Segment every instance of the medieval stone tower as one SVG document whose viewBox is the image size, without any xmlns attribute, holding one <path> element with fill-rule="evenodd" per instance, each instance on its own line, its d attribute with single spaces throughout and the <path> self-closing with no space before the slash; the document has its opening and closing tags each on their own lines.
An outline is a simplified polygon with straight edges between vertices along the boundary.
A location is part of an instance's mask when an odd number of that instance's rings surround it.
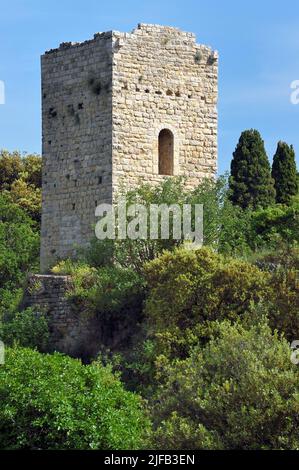
<svg viewBox="0 0 299 470">
<path fill-rule="evenodd" d="M 48 51 L 42 57 L 43 183 L 41 250 L 41 269 L 44 273 L 56 259 L 71 255 L 75 247 L 86 245 L 92 237 L 95 221 L 95 207 L 102 202 L 110 202 L 120 186 L 131 187 L 141 182 L 157 182 L 172 175 L 185 175 L 188 186 L 193 187 L 204 177 L 215 176 L 217 161 L 217 86 L 218 58 L 217 53 L 206 46 L 196 44 L 194 34 L 183 32 L 175 28 L 153 25 L 141 24 L 131 33 L 109 32 L 95 34 L 93 39 L 80 43 L 62 43 L 58 49 Z"/>
</svg>

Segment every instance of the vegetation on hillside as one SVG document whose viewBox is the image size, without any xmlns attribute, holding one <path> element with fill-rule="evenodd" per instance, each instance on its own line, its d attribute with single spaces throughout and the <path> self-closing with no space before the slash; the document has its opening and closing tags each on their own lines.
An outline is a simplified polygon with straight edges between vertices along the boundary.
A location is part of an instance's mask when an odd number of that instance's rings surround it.
<svg viewBox="0 0 299 470">
<path fill-rule="evenodd" d="M 92 240 L 88 249 L 80 250 L 76 260 L 61 260 L 51 269 L 54 274 L 69 274 L 73 281 L 68 295 L 78 313 L 98 318 L 101 327 L 119 325 L 123 332 L 122 340 L 115 346 L 100 344 L 97 356 L 89 358 L 88 366 L 59 353 L 48 354 L 48 321 L 42 313 L 28 309 L 21 312 L 20 303 L 27 272 L 38 269 L 40 206 L 40 158 L 1 151 L 0 156 L 0 338 L 6 344 L 6 364 L 0 366 L 0 447 L 4 449 L 137 449 L 146 447 L 161 449 L 299 449 L 298 429 L 299 419 L 299 366 L 292 363 L 290 343 L 299 339 L 299 197 L 294 152 L 287 144 L 279 143 L 271 170 L 261 137 L 256 130 L 243 132 L 233 157 L 231 175 L 212 180 L 204 180 L 192 191 L 186 189 L 182 178 L 169 178 L 154 188 L 145 184 L 127 194 L 127 203 L 160 204 L 204 204 L 203 248 L 192 249 L 184 240 Z"/>
</svg>

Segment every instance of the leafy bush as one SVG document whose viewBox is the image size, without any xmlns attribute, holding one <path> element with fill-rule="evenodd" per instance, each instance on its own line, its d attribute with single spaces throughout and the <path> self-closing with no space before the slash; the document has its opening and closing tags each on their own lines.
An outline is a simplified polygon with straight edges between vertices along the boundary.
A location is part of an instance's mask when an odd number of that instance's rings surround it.
<svg viewBox="0 0 299 470">
<path fill-rule="evenodd" d="M 252 303 L 258 303 L 266 297 L 268 289 L 268 274 L 261 271 L 256 267 L 243 261 L 226 258 L 213 252 L 206 248 L 195 250 L 178 249 L 172 253 L 166 252 L 158 258 L 145 265 L 145 273 L 149 289 L 149 294 L 146 302 L 145 311 L 151 330 L 156 331 L 172 330 L 176 328 L 182 331 L 193 326 L 199 322 L 228 318 L 234 320 L 247 311 Z"/>
<path fill-rule="evenodd" d="M 0 449 L 135 449 L 142 446 L 144 433 L 148 430 L 149 423 L 142 409 L 142 402 L 138 396 L 124 390 L 118 378 L 112 375 L 110 370 L 96 363 L 85 367 L 79 361 L 60 354 L 45 355 L 29 349 L 11 348 L 6 349 L 6 364 L 0 367 Z"/>
<path fill-rule="evenodd" d="M 5 150 L 0 150 L 0 190 L 10 190 L 13 183 L 20 179 L 37 188 L 41 188 L 42 159 L 38 154 L 29 155 L 23 155 L 17 151 L 11 152 L 11 153 Z"/>
<path fill-rule="evenodd" d="M 15 344 L 25 347 L 37 348 L 40 350 L 46 350 L 48 343 L 49 337 L 48 322 L 45 315 L 35 312 L 33 309 L 29 308 L 21 312 L 16 312 L 5 315 L 3 320 L 0 324 L 0 339 L 8 346 L 12 346 Z"/>
<path fill-rule="evenodd" d="M 264 209 L 258 210 L 252 214 L 252 226 L 251 230 L 253 239 L 251 244 L 253 248 L 265 246 L 274 248 L 281 245 L 291 245 L 295 243 L 299 243 L 299 201 L 294 200 L 293 204 L 289 206 L 278 205 Z"/>
<path fill-rule="evenodd" d="M 41 217 L 41 189 L 35 187 L 29 184 L 23 180 L 17 180 L 12 183 L 10 191 L 8 194 L 12 201 L 20 207 L 35 221 L 39 222 Z"/>
<path fill-rule="evenodd" d="M 23 156 L 18 152 L 9 153 L 9 152 L 2 150 L 0 153 L 0 190 L 6 198 L 20 207 L 31 217 L 38 222 L 40 221 L 41 207 L 41 157 L 37 155 L 29 155 Z"/>
<path fill-rule="evenodd" d="M 31 155 L 26 155 L 23 159 L 23 171 L 22 176 L 25 181 L 30 185 L 36 188 L 41 188 L 42 184 L 42 161 L 41 156 L 36 154 Z"/>
<path fill-rule="evenodd" d="M 13 289 L 20 286 L 28 270 L 32 268 L 35 263 L 37 263 L 39 252 L 39 235 L 33 222 L 18 206 L 12 203 L 4 196 L 0 194 L 0 288 L 8 288 Z"/>
<path fill-rule="evenodd" d="M 207 345 L 195 348 L 188 358 L 163 364 L 166 383 L 160 387 L 153 401 L 152 413 L 156 429 L 154 433 L 153 446 L 159 449 L 299 449 L 298 426 L 299 422 L 298 367 L 292 364 L 290 358 L 290 348 L 287 342 L 278 338 L 264 322 L 246 329 L 237 324 L 231 325 L 226 321 L 218 324 L 218 331 Z"/>
<path fill-rule="evenodd" d="M 21 175 L 23 169 L 23 165 L 22 161 L 21 156 L 18 152 L 9 153 L 8 151 L 2 150 L 0 152 L 0 190 L 7 189 L 9 190 L 13 182 L 18 179 Z"/>
<path fill-rule="evenodd" d="M 285 247 L 281 250 L 275 251 L 258 252 L 251 260 L 262 269 L 270 273 L 269 281 L 270 295 L 270 299 L 268 307 L 268 315 L 270 323 L 273 329 L 277 329 L 281 333 L 282 333 L 291 341 L 299 337 L 299 284 L 298 280 L 299 268 L 299 249 L 298 246 Z"/>
<path fill-rule="evenodd" d="M 98 268 L 91 267 L 83 263 L 67 260 L 61 262 L 52 268 L 53 273 L 58 274 L 71 275 L 72 281 L 72 288 L 69 294 L 76 304 L 90 312 L 101 314 L 107 317 L 109 314 L 122 313 L 129 315 L 138 305 L 139 311 L 143 298 L 143 279 L 133 270 L 115 266 L 106 266 Z"/>
<path fill-rule="evenodd" d="M 270 286 L 272 290 L 271 303 L 269 314 L 270 323 L 273 329 L 276 329 L 283 334 L 291 341 L 299 338 L 299 291 L 298 270 L 292 269 L 289 270 L 279 269 L 272 274 L 270 282 Z"/>
</svg>

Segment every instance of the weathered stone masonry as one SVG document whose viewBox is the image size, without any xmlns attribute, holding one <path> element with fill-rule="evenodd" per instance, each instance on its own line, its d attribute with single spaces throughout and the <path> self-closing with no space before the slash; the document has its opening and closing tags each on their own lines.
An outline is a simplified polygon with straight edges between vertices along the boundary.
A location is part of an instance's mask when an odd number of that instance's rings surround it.
<svg viewBox="0 0 299 470">
<path fill-rule="evenodd" d="M 128 346 L 136 325 L 132 325 L 132 318 L 121 316 L 112 320 L 99 317 L 83 309 L 81 305 L 74 302 L 71 295 L 73 287 L 71 276 L 47 275 L 41 275 L 33 274 L 28 277 L 27 285 L 21 307 L 21 309 L 31 306 L 39 313 L 45 314 L 48 321 L 50 334 L 48 351 L 59 351 L 75 357 L 79 357 L 86 359 L 95 358 L 103 346 L 113 350 L 119 350 L 124 344 Z"/>
<path fill-rule="evenodd" d="M 204 176 L 215 176 L 217 161 L 217 80 L 218 66 L 217 53 L 206 46 L 196 44 L 195 35 L 169 27 L 141 24 L 131 33 L 109 32 L 94 35 L 94 39 L 81 43 L 64 43 L 57 49 L 47 52 L 42 58 L 43 171 L 43 196 L 41 250 L 41 268 L 44 273 L 56 259 L 71 255 L 76 246 L 86 245 L 91 239 L 95 222 L 95 206 L 102 202 L 111 202 L 120 187 L 132 188 L 141 181 L 156 183 L 169 175 L 185 175 L 188 187 L 194 187 Z M 168 150 L 168 162 L 161 162 L 162 155 Z M 161 136 L 171 136 L 169 141 L 161 141 Z"/>
</svg>

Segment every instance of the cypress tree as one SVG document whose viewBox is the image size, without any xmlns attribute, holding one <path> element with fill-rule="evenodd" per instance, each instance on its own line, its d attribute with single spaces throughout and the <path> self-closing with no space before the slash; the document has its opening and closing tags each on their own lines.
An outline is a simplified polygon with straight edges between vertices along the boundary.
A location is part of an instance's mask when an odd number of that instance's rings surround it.
<svg viewBox="0 0 299 470">
<path fill-rule="evenodd" d="M 229 182 L 231 193 L 231 199 L 233 203 L 244 208 L 251 207 L 255 208 L 259 206 L 263 207 L 267 207 L 275 202 L 275 195 L 274 182 L 271 176 L 271 167 L 265 150 L 264 143 L 258 131 L 253 129 L 242 132 L 239 141 L 233 154 L 233 158 L 231 164 L 231 174 Z"/>
<path fill-rule="evenodd" d="M 275 181 L 276 197 L 276 202 L 284 204 L 290 204 L 292 196 L 296 195 L 298 191 L 298 183 L 296 169 L 295 153 L 292 144 L 290 147 L 287 143 L 279 141 L 276 152 L 273 159 L 272 172 L 272 177 Z"/>
</svg>

